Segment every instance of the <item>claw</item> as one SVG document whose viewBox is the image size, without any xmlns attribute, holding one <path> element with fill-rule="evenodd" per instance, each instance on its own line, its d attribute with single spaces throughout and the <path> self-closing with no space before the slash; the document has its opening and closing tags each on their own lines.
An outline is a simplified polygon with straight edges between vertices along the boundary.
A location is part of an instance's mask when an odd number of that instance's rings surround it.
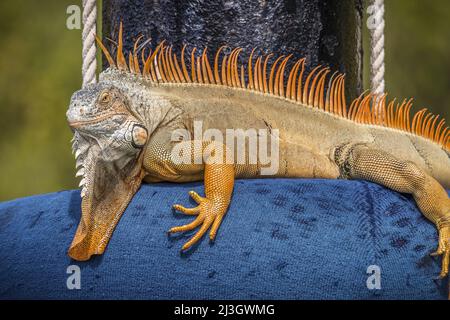
<svg viewBox="0 0 450 320">
<path fill-rule="evenodd" d="M 443 251 L 438 249 L 437 251 L 430 253 L 430 256 L 437 257 L 435 256 L 439 256 L 443 254 Z"/>
</svg>

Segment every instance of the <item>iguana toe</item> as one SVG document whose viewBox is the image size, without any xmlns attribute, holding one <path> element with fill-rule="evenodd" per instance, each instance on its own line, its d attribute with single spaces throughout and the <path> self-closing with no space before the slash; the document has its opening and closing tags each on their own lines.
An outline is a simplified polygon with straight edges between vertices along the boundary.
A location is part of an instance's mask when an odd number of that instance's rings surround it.
<svg viewBox="0 0 450 320">
<path fill-rule="evenodd" d="M 198 215 L 200 212 L 200 208 L 199 206 L 194 208 L 187 208 L 181 205 L 177 204 L 176 204 L 172 206 L 174 209 L 188 215 Z"/>
</svg>

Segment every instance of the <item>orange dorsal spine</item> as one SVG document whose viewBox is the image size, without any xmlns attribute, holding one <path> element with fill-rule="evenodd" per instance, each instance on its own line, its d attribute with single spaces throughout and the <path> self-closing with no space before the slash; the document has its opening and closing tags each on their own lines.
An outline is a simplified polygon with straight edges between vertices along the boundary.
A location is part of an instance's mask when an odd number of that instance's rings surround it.
<svg viewBox="0 0 450 320">
<path fill-rule="evenodd" d="M 285 77 L 285 70 L 291 55 L 271 59 L 273 54 L 258 57 L 254 59 L 256 48 L 252 50 L 248 61 L 244 64 L 240 64 L 239 58 L 242 48 L 234 48 L 229 55 L 225 54 L 220 60 L 220 54 L 226 46 L 220 47 L 214 56 L 214 60 L 211 67 L 206 48 L 196 55 L 196 47 L 191 51 L 190 68 L 191 72 L 189 76 L 184 54 L 186 46 L 182 47 L 180 59 L 172 50 L 172 46 L 165 46 L 164 41 L 159 44 L 154 51 L 150 51 L 146 57 L 145 48 L 141 50 L 141 69 L 138 57 L 138 43 L 142 39 L 142 35 L 136 39 L 133 49 L 128 55 L 128 65 L 123 52 L 123 26 L 120 22 L 119 36 L 117 48 L 116 61 L 98 37 L 96 37 L 97 42 L 109 63 L 110 67 L 141 76 L 148 81 L 162 83 L 193 83 L 221 85 L 255 91 L 280 97 L 345 118 L 358 123 L 394 128 L 420 136 L 433 141 L 449 151 L 450 147 L 450 130 L 443 119 L 424 108 L 411 116 L 412 99 L 404 101 L 400 104 L 393 101 L 387 102 L 387 94 L 379 95 L 367 92 L 352 101 L 351 106 L 347 108 L 345 96 L 345 75 L 334 73 L 328 81 L 328 86 L 326 79 L 330 72 L 329 68 L 316 67 L 308 74 L 304 76 L 305 66 L 305 59 L 301 59 L 296 62 Z M 268 60 L 275 61 L 269 66 Z"/>
</svg>

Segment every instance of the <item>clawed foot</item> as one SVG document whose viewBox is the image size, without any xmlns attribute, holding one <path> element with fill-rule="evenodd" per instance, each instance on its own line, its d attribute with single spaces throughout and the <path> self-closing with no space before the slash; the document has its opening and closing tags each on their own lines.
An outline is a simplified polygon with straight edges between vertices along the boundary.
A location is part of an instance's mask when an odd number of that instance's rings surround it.
<svg viewBox="0 0 450 320">
<path fill-rule="evenodd" d="M 172 233 L 189 231 L 194 229 L 201 225 L 200 229 L 197 232 L 190 240 L 183 245 L 182 250 L 187 250 L 201 238 L 211 226 L 210 235 L 210 239 L 214 240 L 228 205 L 225 201 L 215 200 L 215 201 L 201 196 L 194 191 L 190 191 L 189 194 L 198 205 L 196 208 L 187 208 L 176 203 L 173 208 L 188 215 L 197 215 L 195 220 L 188 224 L 171 228 L 168 233 Z"/>
<path fill-rule="evenodd" d="M 445 226 L 447 227 L 442 227 L 439 231 L 439 243 L 438 248 L 436 252 L 431 253 L 431 256 L 438 256 L 442 255 L 442 267 L 441 272 L 439 278 L 444 278 L 448 275 L 449 271 L 450 251 L 450 226 Z"/>
</svg>

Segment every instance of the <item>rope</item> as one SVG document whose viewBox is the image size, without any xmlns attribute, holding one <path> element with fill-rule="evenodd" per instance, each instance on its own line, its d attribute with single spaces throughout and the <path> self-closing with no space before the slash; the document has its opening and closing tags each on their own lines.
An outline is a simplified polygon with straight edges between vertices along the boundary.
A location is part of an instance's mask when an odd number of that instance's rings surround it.
<svg viewBox="0 0 450 320">
<path fill-rule="evenodd" d="M 384 59 L 385 55 L 384 50 L 384 29 L 385 25 L 384 16 L 384 0 L 372 0 L 371 4 L 373 12 L 372 12 L 375 23 L 375 25 L 369 27 L 370 32 L 371 36 L 371 55 L 370 57 L 371 71 L 370 75 L 371 87 L 372 92 L 382 94 L 385 92 L 385 83 L 384 79 L 385 69 Z"/>
<path fill-rule="evenodd" d="M 83 88 L 89 84 L 96 83 L 96 71 L 97 67 L 96 58 L 96 48 L 95 41 L 96 27 L 97 13 L 96 0 L 83 0 L 83 20 L 82 43 L 82 78 L 83 76 L 82 85 Z"/>
<path fill-rule="evenodd" d="M 385 72 L 384 55 L 384 29 L 385 25 L 384 16 L 384 0 L 371 0 L 371 4 L 374 16 L 375 25 L 369 28 L 371 36 L 371 54 L 370 58 L 371 70 L 370 74 L 371 88 L 372 92 L 382 94 L 385 92 L 385 85 L 384 76 Z M 96 4 L 96 0 L 83 0 L 83 24 L 82 41 L 83 45 L 82 58 L 83 62 L 82 65 L 83 87 L 91 83 L 96 83 L 96 47 L 95 43 L 96 25 L 97 11 Z"/>
</svg>

